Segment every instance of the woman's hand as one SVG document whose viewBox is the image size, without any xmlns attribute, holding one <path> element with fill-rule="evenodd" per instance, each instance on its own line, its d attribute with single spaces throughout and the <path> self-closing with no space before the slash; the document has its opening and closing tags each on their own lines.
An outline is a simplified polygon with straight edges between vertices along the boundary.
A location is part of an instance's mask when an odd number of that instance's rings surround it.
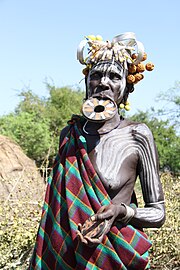
<svg viewBox="0 0 180 270">
<path fill-rule="evenodd" d="M 89 235 L 91 234 L 89 230 L 87 234 L 87 235 L 83 233 L 83 226 L 80 224 L 78 224 L 78 227 L 77 234 L 79 237 L 80 241 L 87 245 L 92 246 L 96 245 L 102 242 L 104 235 L 106 235 L 110 230 L 113 225 L 114 221 L 115 223 L 116 218 L 123 218 L 126 214 L 126 208 L 122 205 L 121 204 L 119 205 L 110 204 L 106 206 L 102 206 L 97 213 L 90 218 L 91 222 L 93 222 L 93 224 L 97 223 L 98 224 L 102 222 L 104 225 L 101 234 L 97 236 L 99 237 L 90 237 Z M 92 229 L 96 227 L 94 224 L 92 227 Z"/>
</svg>

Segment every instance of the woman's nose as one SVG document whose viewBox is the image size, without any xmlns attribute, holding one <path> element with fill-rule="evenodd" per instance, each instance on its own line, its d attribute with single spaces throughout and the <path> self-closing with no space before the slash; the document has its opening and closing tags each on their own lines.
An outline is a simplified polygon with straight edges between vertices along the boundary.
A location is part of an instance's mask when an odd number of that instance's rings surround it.
<svg viewBox="0 0 180 270">
<path fill-rule="evenodd" d="M 104 90 L 108 90 L 110 88 L 109 85 L 109 81 L 108 77 L 103 77 L 101 78 L 100 87 Z"/>
</svg>

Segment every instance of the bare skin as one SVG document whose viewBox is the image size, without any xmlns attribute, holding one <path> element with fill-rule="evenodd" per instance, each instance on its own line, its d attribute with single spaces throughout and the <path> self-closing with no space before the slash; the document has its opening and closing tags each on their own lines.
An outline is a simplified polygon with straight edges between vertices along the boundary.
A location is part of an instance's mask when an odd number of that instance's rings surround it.
<svg viewBox="0 0 180 270">
<path fill-rule="evenodd" d="M 112 204 L 101 209 L 93 218 L 95 220 L 108 220 L 108 225 L 102 236 L 97 239 L 93 239 L 82 236 L 81 232 L 82 224 L 79 225 L 78 234 L 82 242 L 89 245 L 101 243 L 104 235 L 106 235 L 116 221 L 122 219 L 126 214 L 126 208 L 120 203 L 125 203 L 128 207 L 132 201 L 132 197 L 137 176 L 140 178 L 144 201 L 145 203 L 145 208 L 137 208 L 134 216 L 129 223 L 139 228 L 150 227 L 161 227 L 165 219 L 164 196 L 159 178 L 158 165 L 158 160 L 155 146 L 151 131 L 143 124 L 131 122 L 123 119 L 117 113 L 113 118 L 103 123 L 95 123 L 87 120 L 82 128 L 83 132 L 83 136 L 85 136 L 88 148 L 89 157 L 105 188 L 111 199 Z M 109 97 L 119 104 L 127 94 L 126 79 L 126 71 L 120 66 L 116 64 L 106 64 L 98 65 L 90 71 L 87 81 L 88 97 Z"/>
</svg>

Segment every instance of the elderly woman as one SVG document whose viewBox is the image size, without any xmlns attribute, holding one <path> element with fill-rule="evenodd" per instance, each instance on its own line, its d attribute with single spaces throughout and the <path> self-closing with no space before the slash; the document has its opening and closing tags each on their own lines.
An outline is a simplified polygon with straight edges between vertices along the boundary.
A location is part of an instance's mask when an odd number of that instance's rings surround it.
<svg viewBox="0 0 180 270">
<path fill-rule="evenodd" d="M 148 269 L 148 250 L 151 245 L 142 228 L 160 227 L 164 223 L 165 217 L 164 198 L 158 171 L 158 161 L 156 149 L 151 131 L 145 124 L 133 122 L 123 118 L 120 114 L 120 107 L 129 110 L 129 105 L 127 100 L 129 93 L 134 90 L 134 85 L 143 78 L 143 70 L 153 70 L 153 64 L 149 63 L 145 65 L 141 62 L 147 59 L 142 43 L 138 42 L 133 33 L 126 33 L 116 37 L 111 41 L 103 41 L 100 36 L 90 36 L 81 42 L 78 48 L 78 60 L 87 66 L 84 70 L 86 86 L 86 99 L 82 107 L 82 116 L 73 116 L 61 133 L 59 152 L 56 158 L 53 170 L 48 183 L 43 212 L 33 256 L 29 269 L 108 269 Z M 145 204 L 144 208 L 138 208 L 134 187 L 137 177 L 139 177 Z M 85 60 L 83 54 L 85 46 L 89 46 L 88 54 Z"/>
</svg>

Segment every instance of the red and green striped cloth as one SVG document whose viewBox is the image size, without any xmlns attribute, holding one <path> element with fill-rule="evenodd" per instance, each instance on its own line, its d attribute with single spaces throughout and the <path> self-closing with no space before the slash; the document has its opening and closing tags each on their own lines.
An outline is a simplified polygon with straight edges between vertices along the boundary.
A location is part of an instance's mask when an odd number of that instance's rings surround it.
<svg viewBox="0 0 180 270">
<path fill-rule="evenodd" d="M 118 223 L 112 227 L 110 232 L 104 238 L 102 243 L 95 247 L 88 247 L 79 241 L 76 234 L 78 223 L 84 224 L 87 218 L 98 211 L 101 206 L 110 204 L 111 202 L 109 197 L 90 161 L 86 149 L 86 143 L 85 139 L 82 135 L 78 126 L 78 121 L 69 122 L 70 128 L 68 133 L 60 146 L 51 175 L 48 182 L 41 220 L 38 232 L 35 246 L 29 270 L 75 270 L 92 270 L 139 269 L 137 270 L 146 269 L 148 262 L 147 252 L 151 244 L 148 240 L 145 234 L 141 232 L 129 225 L 124 227 Z"/>
</svg>

